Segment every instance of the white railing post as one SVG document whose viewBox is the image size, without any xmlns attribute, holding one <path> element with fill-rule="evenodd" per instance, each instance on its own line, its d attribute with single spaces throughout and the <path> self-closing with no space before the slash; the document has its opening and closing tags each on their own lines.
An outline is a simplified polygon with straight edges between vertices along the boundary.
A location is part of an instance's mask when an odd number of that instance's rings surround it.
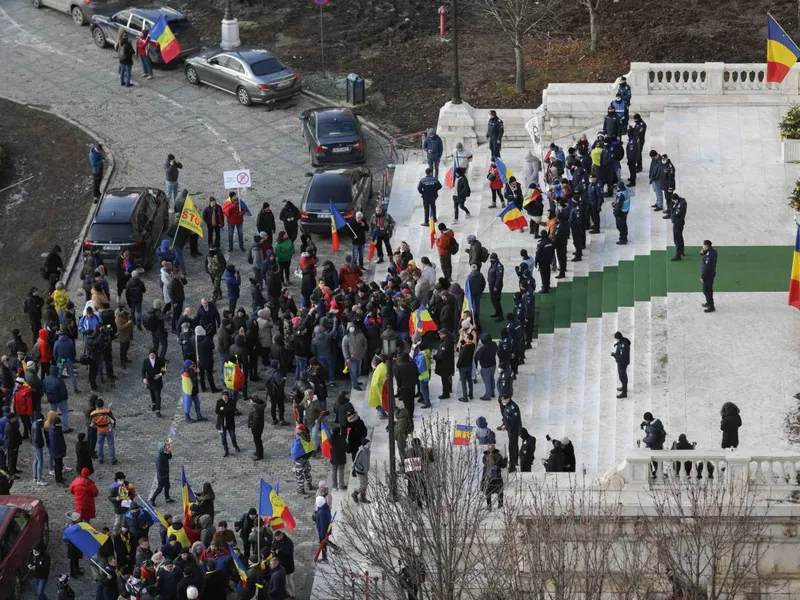
<svg viewBox="0 0 800 600">
<path fill-rule="evenodd" d="M 630 72 L 626 76 L 628 84 L 631 86 L 635 97 L 649 95 L 650 81 L 649 82 L 650 63 L 644 62 L 631 62 Z"/>
<path fill-rule="evenodd" d="M 724 63 L 718 62 L 705 62 L 706 80 L 706 94 L 711 95 L 723 95 L 723 80 L 725 67 Z"/>
</svg>

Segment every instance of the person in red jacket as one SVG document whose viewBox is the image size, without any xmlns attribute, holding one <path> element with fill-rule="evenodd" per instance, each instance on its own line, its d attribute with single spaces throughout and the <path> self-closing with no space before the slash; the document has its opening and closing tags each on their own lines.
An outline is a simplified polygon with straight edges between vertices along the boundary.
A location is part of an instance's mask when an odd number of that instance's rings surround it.
<svg viewBox="0 0 800 600">
<path fill-rule="evenodd" d="M 503 207 L 505 206 L 505 200 L 503 194 L 504 185 L 500 175 L 499 171 L 495 162 L 491 162 L 487 176 L 489 181 L 489 185 L 492 195 L 492 202 L 489 208 L 495 208 L 497 204 L 496 200 L 499 199 Z"/>
<path fill-rule="evenodd" d="M 40 376 L 42 379 L 48 375 L 50 371 L 50 366 L 52 362 L 52 349 L 49 338 L 49 332 L 45 329 L 40 329 L 38 335 L 37 345 L 40 367 Z"/>
<path fill-rule="evenodd" d="M 95 499 L 98 495 L 98 489 L 96 485 L 90 478 L 90 472 L 88 468 L 83 468 L 80 475 L 70 484 L 69 491 L 74 497 L 75 511 L 79 513 L 83 521 L 87 523 L 96 516 Z"/>
<path fill-rule="evenodd" d="M 235 228 L 238 233 L 238 241 L 241 252 L 245 251 L 244 245 L 243 230 L 242 228 L 245 211 L 243 211 L 236 192 L 230 190 L 229 195 L 222 208 L 223 212 L 227 219 L 228 229 L 228 236 L 229 252 L 233 252 L 233 233 Z"/>
<path fill-rule="evenodd" d="M 16 377 L 16 385 L 13 394 L 13 412 L 20 416 L 23 426 L 23 434 L 22 439 L 26 439 L 30 437 L 33 411 L 33 389 L 26 383 L 22 377 Z"/>
<path fill-rule="evenodd" d="M 360 267 L 353 262 L 352 256 L 346 255 L 344 264 L 341 267 L 339 271 L 339 288 L 345 291 L 354 290 L 358 287 L 359 280 L 363 273 Z"/>
</svg>

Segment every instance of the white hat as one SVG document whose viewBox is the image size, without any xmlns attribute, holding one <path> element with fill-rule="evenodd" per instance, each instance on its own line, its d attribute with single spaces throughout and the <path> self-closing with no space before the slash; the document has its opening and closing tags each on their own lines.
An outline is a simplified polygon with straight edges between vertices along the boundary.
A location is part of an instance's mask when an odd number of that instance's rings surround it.
<svg viewBox="0 0 800 600">
<path fill-rule="evenodd" d="M 29 361 L 26 363 L 26 367 L 29 368 L 34 368 L 35 366 L 35 362 L 33 361 Z"/>
<path fill-rule="evenodd" d="M 565 436 L 564 435 L 561 439 L 561 441 L 562 445 L 566 445 L 570 443 L 570 441 L 569 437 Z"/>
<path fill-rule="evenodd" d="M 186 595 L 189 600 L 194 600 L 198 598 L 199 594 L 198 589 L 194 586 L 189 586 L 186 591 Z"/>
<path fill-rule="evenodd" d="M 316 499 L 316 508 L 320 508 L 326 504 L 327 503 L 325 497 L 321 496 L 317 496 Z"/>
<path fill-rule="evenodd" d="M 199 336 L 203 336 L 207 335 L 205 330 L 202 326 L 198 325 L 195 329 L 195 335 Z"/>
</svg>

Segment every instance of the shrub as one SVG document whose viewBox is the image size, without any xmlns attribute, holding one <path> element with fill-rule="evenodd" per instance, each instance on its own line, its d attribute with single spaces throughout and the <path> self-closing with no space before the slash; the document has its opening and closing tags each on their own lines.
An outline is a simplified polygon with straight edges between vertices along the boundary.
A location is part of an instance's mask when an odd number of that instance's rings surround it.
<svg viewBox="0 0 800 600">
<path fill-rule="evenodd" d="M 781 135 L 782 139 L 796 140 L 800 139 L 800 106 L 794 105 L 789 110 L 780 124 Z"/>
<path fill-rule="evenodd" d="M 791 194 L 788 199 L 789 200 L 788 205 L 796 211 L 800 211 L 800 178 L 796 182 Z"/>
</svg>

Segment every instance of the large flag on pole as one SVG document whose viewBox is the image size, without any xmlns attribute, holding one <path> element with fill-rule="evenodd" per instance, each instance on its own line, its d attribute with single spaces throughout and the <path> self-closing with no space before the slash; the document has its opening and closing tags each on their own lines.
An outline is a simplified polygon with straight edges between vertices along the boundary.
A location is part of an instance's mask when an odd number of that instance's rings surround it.
<svg viewBox="0 0 800 600">
<path fill-rule="evenodd" d="M 259 516 L 282 520 L 288 530 L 292 531 L 296 524 L 292 514 L 282 499 L 270 484 L 262 479 L 260 483 Z"/>
<path fill-rule="evenodd" d="M 238 555 L 235 548 L 229 542 L 227 546 L 233 561 L 242 584 L 246 586 L 247 584 L 247 571 L 245 566 Z"/>
<path fill-rule="evenodd" d="M 162 58 L 165 63 L 169 63 L 179 55 L 181 51 L 179 43 L 167 23 L 165 16 L 161 15 L 154 24 L 150 32 L 150 38 L 158 44 Z"/>
<path fill-rule="evenodd" d="M 455 172 L 458 167 L 458 165 L 454 151 L 453 159 L 453 163 L 446 173 L 445 176 L 445 183 L 449 188 L 453 188 L 455 184 Z"/>
<path fill-rule="evenodd" d="M 433 248 L 436 242 L 436 234 L 435 221 L 433 216 L 429 216 L 430 241 L 430 247 Z"/>
<path fill-rule="evenodd" d="M 184 515 L 184 527 L 189 523 L 190 509 L 190 505 L 197 503 L 196 497 L 189 483 L 185 473 L 185 469 L 182 465 L 181 479 L 182 483 L 182 499 Z"/>
<path fill-rule="evenodd" d="M 513 177 L 513 173 L 499 158 L 495 158 L 494 163 L 496 164 L 500 179 L 504 185 L 508 185 L 508 180 Z"/>
<path fill-rule="evenodd" d="M 469 311 L 474 318 L 474 311 L 473 302 L 470 283 L 468 278 L 464 290 L 464 295 L 462 303 L 462 314 Z"/>
<path fill-rule="evenodd" d="M 797 226 L 796 242 L 793 257 L 789 293 L 789 299 L 788 304 L 795 307 L 800 311 L 800 223 Z"/>
<path fill-rule="evenodd" d="M 169 529 L 169 524 L 166 520 L 164 516 L 162 515 L 151 506 L 142 496 L 136 498 L 135 502 L 150 516 L 154 523 L 158 523 L 165 529 Z"/>
<path fill-rule="evenodd" d="M 190 196 L 187 194 L 179 221 L 179 226 L 187 229 L 192 232 L 197 234 L 203 238 L 202 220 L 201 216 L 196 206 Z"/>
<path fill-rule="evenodd" d="M 335 206 L 332 201 L 329 201 L 329 208 L 331 215 L 332 250 L 336 253 L 340 247 L 339 243 L 338 230 L 347 226 L 347 222 L 339 211 Z"/>
<path fill-rule="evenodd" d="M 370 242 L 369 246 L 368 255 L 368 262 L 372 260 L 375 254 L 377 247 L 378 241 L 379 229 L 375 229 L 371 234 Z"/>
<path fill-rule="evenodd" d="M 527 220 L 513 202 L 508 204 L 508 206 L 497 216 L 512 230 L 524 229 L 528 224 Z"/>
<path fill-rule="evenodd" d="M 320 422 L 321 453 L 323 457 L 330 459 L 332 458 L 331 433 L 329 429 L 322 419 Z"/>
<path fill-rule="evenodd" d="M 769 13 L 767 19 L 767 38 L 767 67 L 766 82 L 781 83 L 792 67 L 800 57 L 800 49 Z"/>
<path fill-rule="evenodd" d="M 84 522 L 80 522 L 66 528 L 63 533 L 63 538 L 70 542 L 86 556 L 90 558 L 96 555 L 104 544 L 108 541 L 108 536 L 97 531 L 94 527 L 89 524 Z"/>
<path fill-rule="evenodd" d="M 409 318 L 409 327 L 411 336 L 418 331 L 422 335 L 429 331 L 436 332 L 438 328 L 430 313 L 425 305 L 421 304 L 417 310 Z"/>
</svg>

